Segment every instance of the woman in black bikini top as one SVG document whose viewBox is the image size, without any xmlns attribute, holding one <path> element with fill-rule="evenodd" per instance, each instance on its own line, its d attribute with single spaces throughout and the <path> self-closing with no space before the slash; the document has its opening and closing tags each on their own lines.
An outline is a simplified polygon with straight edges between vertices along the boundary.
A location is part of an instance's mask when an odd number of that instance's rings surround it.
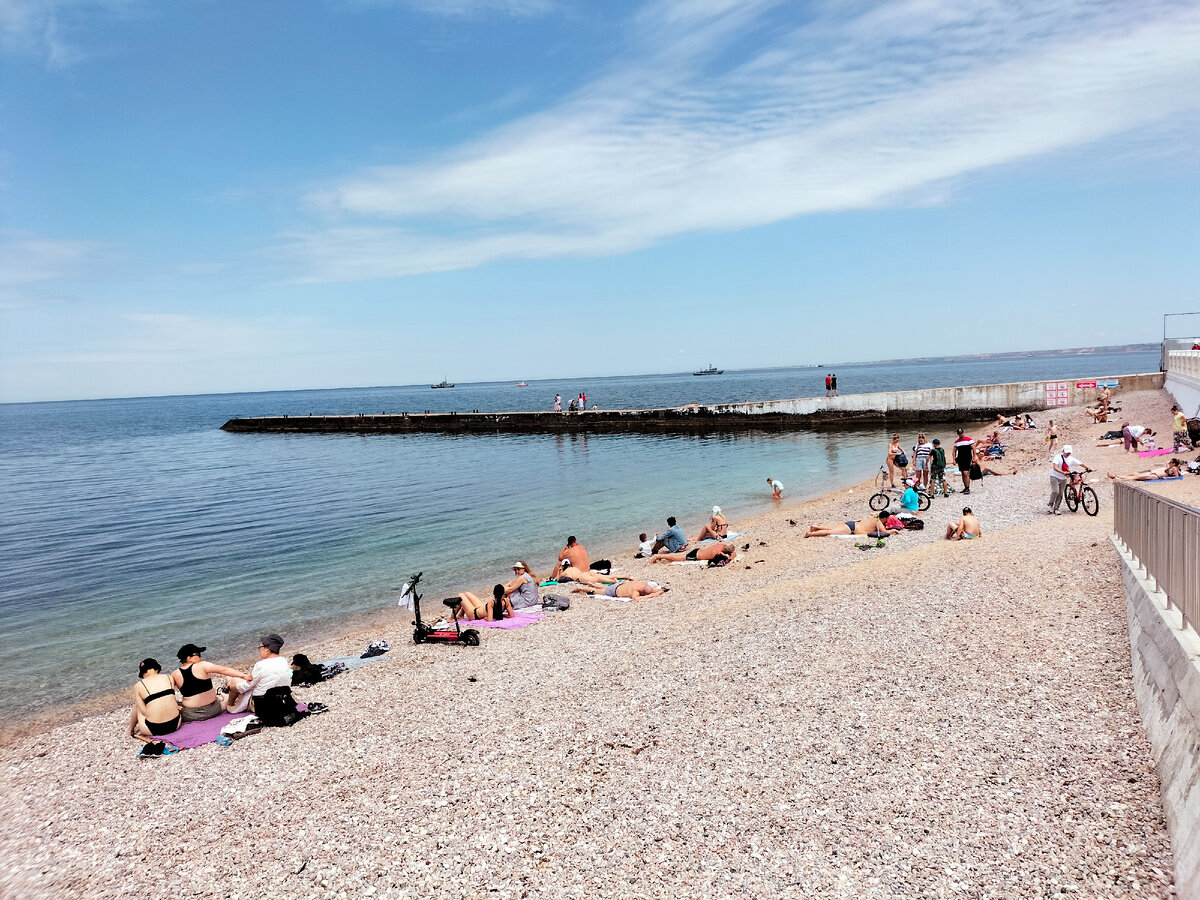
<svg viewBox="0 0 1200 900">
<path fill-rule="evenodd" d="M 130 718 L 129 735 L 139 732 L 147 736 L 162 736 L 175 731 L 180 725 L 180 713 L 171 679 L 161 673 L 161 667 L 155 659 L 149 658 L 142 661 L 139 666 L 140 681 L 134 687 L 135 703 Z"/>
<path fill-rule="evenodd" d="M 212 679 L 213 673 L 230 678 L 250 680 L 250 674 L 203 660 L 201 655 L 206 648 L 191 643 L 182 646 L 177 653 L 181 666 L 170 675 L 173 684 L 179 691 L 182 697 L 181 717 L 183 722 L 207 720 L 220 714 L 222 710 Z"/>
</svg>

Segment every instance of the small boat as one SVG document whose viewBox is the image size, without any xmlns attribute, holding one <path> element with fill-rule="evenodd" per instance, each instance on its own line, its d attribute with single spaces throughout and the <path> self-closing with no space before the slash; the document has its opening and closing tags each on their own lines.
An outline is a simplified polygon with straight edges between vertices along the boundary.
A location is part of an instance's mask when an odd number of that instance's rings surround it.
<svg viewBox="0 0 1200 900">
<path fill-rule="evenodd" d="M 430 385 L 432 389 L 438 389 L 451 388 L 455 387 L 455 383 L 451 383 L 444 379 L 443 381 L 437 384 Z"/>
<path fill-rule="evenodd" d="M 529 386 L 527 382 L 521 381 L 516 383 L 515 387 L 527 387 Z"/>
<path fill-rule="evenodd" d="M 708 368 L 695 371 L 693 375 L 697 376 L 712 375 L 718 375 L 723 374 L 724 369 L 719 369 L 710 364 Z"/>
</svg>

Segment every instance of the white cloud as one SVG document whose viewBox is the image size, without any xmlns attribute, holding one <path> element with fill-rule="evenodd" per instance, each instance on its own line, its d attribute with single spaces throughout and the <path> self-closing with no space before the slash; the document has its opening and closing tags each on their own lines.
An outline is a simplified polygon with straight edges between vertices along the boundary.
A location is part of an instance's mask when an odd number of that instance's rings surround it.
<svg viewBox="0 0 1200 900">
<path fill-rule="evenodd" d="M 36 292 L 46 285 L 76 278 L 91 270 L 94 265 L 110 256 L 113 251 L 110 246 L 97 241 L 46 238 L 19 231 L 0 231 L 0 306 L 12 307 L 29 304 L 38 296 Z"/>
<path fill-rule="evenodd" d="M 66 21 L 75 21 L 92 13 L 101 13 L 106 15 L 121 14 L 141 4 L 144 0 L 0 0 L 0 46 L 6 54 L 29 55 L 41 59 L 49 69 L 67 69 L 86 58 L 87 53 L 71 39 Z"/>
<path fill-rule="evenodd" d="M 556 107 L 524 118 L 424 165 L 369 168 L 313 192 L 309 203 L 332 221 L 328 228 L 291 236 L 285 249 L 306 268 L 301 280 L 334 281 L 374 278 L 475 266 L 497 259 L 595 255 L 640 249 L 680 234 L 752 227 L 820 211 L 880 207 L 903 197 L 934 195 L 938 184 L 982 169 L 1081 146 L 1200 109 L 1200 10 L 1195 3 L 1068 2 L 1037 10 L 992 0 L 948 4 L 925 0 L 815 7 L 801 24 L 784 21 L 796 8 L 768 0 L 659 0 L 634 17 L 631 44 L 637 51 Z"/>
</svg>

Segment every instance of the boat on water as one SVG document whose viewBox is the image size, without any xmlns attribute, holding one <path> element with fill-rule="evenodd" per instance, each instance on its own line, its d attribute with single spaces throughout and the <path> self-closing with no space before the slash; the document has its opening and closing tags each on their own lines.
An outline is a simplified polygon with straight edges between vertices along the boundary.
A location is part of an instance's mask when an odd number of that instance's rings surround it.
<svg viewBox="0 0 1200 900">
<path fill-rule="evenodd" d="M 528 383 L 523 381 L 518 381 L 515 386 L 518 387 L 529 387 Z"/>
<path fill-rule="evenodd" d="M 444 379 L 442 382 L 429 386 L 433 389 L 438 389 L 451 388 L 455 387 L 455 383 L 451 383 Z"/>
<path fill-rule="evenodd" d="M 695 371 L 693 375 L 697 376 L 712 375 L 718 375 L 723 374 L 724 369 L 719 369 L 711 364 L 708 368 Z"/>
</svg>

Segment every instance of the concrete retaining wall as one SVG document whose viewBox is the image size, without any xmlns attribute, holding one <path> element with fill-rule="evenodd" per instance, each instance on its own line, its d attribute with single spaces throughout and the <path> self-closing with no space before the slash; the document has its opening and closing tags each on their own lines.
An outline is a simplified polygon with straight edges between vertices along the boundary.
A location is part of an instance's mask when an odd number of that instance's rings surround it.
<svg viewBox="0 0 1200 900">
<path fill-rule="evenodd" d="M 1167 609 L 1166 598 L 1144 575 L 1118 538 L 1112 537 L 1121 559 L 1130 634 L 1135 695 L 1154 752 L 1175 863 L 1176 886 L 1180 900 L 1200 900 L 1200 638 L 1189 628 L 1183 628 L 1180 613 Z"/>
</svg>

